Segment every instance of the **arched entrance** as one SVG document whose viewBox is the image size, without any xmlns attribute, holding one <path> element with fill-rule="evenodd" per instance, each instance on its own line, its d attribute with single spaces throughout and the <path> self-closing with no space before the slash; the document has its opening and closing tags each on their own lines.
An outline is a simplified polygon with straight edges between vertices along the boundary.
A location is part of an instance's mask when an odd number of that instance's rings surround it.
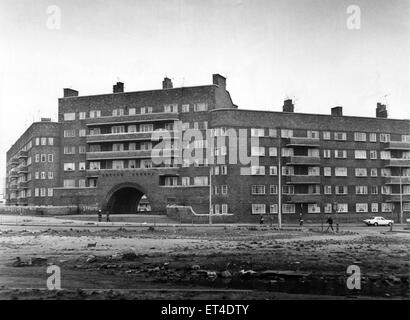
<svg viewBox="0 0 410 320">
<path fill-rule="evenodd" d="M 111 215 L 112 214 L 134 214 L 141 213 L 141 207 L 140 203 L 142 198 L 145 205 L 150 203 L 144 192 L 142 188 L 135 184 L 125 183 L 116 186 L 108 192 L 105 202 L 104 209 L 109 211 Z"/>
</svg>

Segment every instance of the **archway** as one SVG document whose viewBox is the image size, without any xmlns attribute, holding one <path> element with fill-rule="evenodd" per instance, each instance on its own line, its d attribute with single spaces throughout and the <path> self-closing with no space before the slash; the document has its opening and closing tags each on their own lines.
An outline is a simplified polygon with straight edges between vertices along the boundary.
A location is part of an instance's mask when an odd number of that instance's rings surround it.
<svg viewBox="0 0 410 320">
<path fill-rule="evenodd" d="M 111 214 L 134 214 L 146 212 L 146 208 L 150 208 L 149 201 L 144 192 L 143 189 L 136 185 L 132 184 L 122 184 L 113 188 L 108 194 L 106 200 L 106 204 L 103 209 L 108 210 Z M 145 208 L 142 211 L 141 208 Z"/>
</svg>

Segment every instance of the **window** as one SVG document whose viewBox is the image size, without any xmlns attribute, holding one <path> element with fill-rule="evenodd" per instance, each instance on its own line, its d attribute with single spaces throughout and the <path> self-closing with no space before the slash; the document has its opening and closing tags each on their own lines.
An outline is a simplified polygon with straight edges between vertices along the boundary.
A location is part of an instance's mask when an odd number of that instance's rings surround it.
<svg viewBox="0 0 410 320">
<path fill-rule="evenodd" d="M 265 175 L 265 167 L 263 166 L 252 166 L 251 169 L 251 175 Z"/>
<path fill-rule="evenodd" d="M 54 160 L 54 155 L 52 154 L 48 154 L 48 162 L 53 162 Z"/>
<path fill-rule="evenodd" d="M 79 170 L 81 171 L 85 171 L 86 169 L 86 163 L 84 162 L 79 162 Z"/>
<path fill-rule="evenodd" d="M 64 130 L 64 137 L 75 137 L 75 130 L 73 129 L 69 130 Z"/>
<path fill-rule="evenodd" d="M 277 136 L 277 130 L 275 129 L 269 129 L 269 137 L 271 137 L 276 138 Z"/>
<path fill-rule="evenodd" d="M 204 186 L 208 185 L 208 176 L 196 176 L 198 177 L 194 177 L 194 185 L 199 186 Z"/>
<path fill-rule="evenodd" d="M 282 175 L 285 176 L 290 176 L 294 174 L 294 167 L 287 166 L 283 166 L 282 169 Z"/>
<path fill-rule="evenodd" d="M 377 168 L 371 168 L 370 170 L 370 174 L 372 177 L 376 177 L 378 176 L 378 172 Z"/>
<path fill-rule="evenodd" d="M 198 104 L 194 104 L 194 112 L 203 112 L 208 110 L 208 105 L 205 103 L 196 103 Z"/>
<path fill-rule="evenodd" d="M 140 112 L 142 114 L 148 113 L 146 114 L 148 114 L 153 112 L 153 108 L 151 107 L 141 107 Z"/>
<path fill-rule="evenodd" d="M 53 179 L 53 172 L 48 172 L 48 179 L 51 179 L 49 180 Z"/>
<path fill-rule="evenodd" d="M 40 155 L 39 154 L 35 154 L 35 161 L 36 163 L 40 162 Z"/>
<path fill-rule="evenodd" d="M 221 194 L 226 195 L 228 192 L 228 186 L 226 185 L 222 185 L 221 188 Z"/>
<path fill-rule="evenodd" d="M 53 137 L 49 137 L 48 140 L 48 145 L 52 145 L 50 146 L 54 145 L 54 138 Z"/>
<path fill-rule="evenodd" d="M 347 213 L 348 211 L 348 204 L 346 203 L 338 203 L 336 206 L 336 212 L 341 213 Z"/>
<path fill-rule="evenodd" d="M 325 185 L 324 188 L 324 194 L 332 194 L 332 186 L 330 185 Z"/>
<path fill-rule="evenodd" d="M 265 193 L 265 185 L 252 185 L 251 188 L 251 194 L 254 195 L 264 195 Z"/>
<path fill-rule="evenodd" d="M 214 186 L 214 194 L 217 195 L 219 194 L 219 186 L 215 185 L 217 186 Z"/>
<path fill-rule="evenodd" d="M 342 141 L 346 140 L 347 135 L 346 134 L 345 132 L 335 132 L 334 135 L 335 140 L 342 140 Z"/>
<path fill-rule="evenodd" d="M 368 212 L 368 204 L 366 203 L 357 203 L 356 206 L 356 212 Z"/>
<path fill-rule="evenodd" d="M 263 137 L 264 135 L 264 129 L 262 128 L 251 128 L 251 136 L 254 137 Z"/>
<path fill-rule="evenodd" d="M 320 174 L 320 167 L 308 167 L 308 175 L 311 176 L 319 176 Z"/>
<path fill-rule="evenodd" d="M 402 142 L 409 143 L 410 143 L 410 135 L 402 135 Z"/>
<path fill-rule="evenodd" d="M 269 169 L 270 175 L 276 175 L 278 174 L 277 170 L 277 166 L 270 166 Z"/>
<path fill-rule="evenodd" d="M 45 154 L 41 154 L 41 162 L 47 162 L 47 155 Z"/>
<path fill-rule="evenodd" d="M 47 192 L 48 196 L 49 197 L 53 197 L 53 188 L 48 188 L 48 194 Z"/>
<path fill-rule="evenodd" d="M 367 151 L 365 150 L 355 150 L 355 159 L 366 159 L 367 157 Z"/>
<path fill-rule="evenodd" d="M 41 172 L 40 176 L 42 180 L 45 180 L 46 178 L 46 172 Z"/>
<path fill-rule="evenodd" d="M 378 212 L 378 203 L 371 203 L 371 212 Z"/>
<path fill-rule="evenodd" d="M 323 157 L 326 158 L 331 158 L 331 151 L 332 150 L 326 149 L 324 150 L 323 151 Z"/>
<path fill-rule="evenodd" d="M 79 137 L 83 137 L 86 136 L 86 129 L 79 129 Z"/>
<path fill-rule="evenodd" d="M 321 212 L 320 208 L 321 207 L 316 204 L 308 204 L 308 213 L 319 213 Z"/>
<path fill-rule="evenodd" d="M 336 195 L 340 195 L 347 194 L 348 193 L 347 186 L 343 186 L 339 185 L 337 186 L 335 186 L 335 193 Z"/>
<path fill-rule="evenodd" d="M 345 167 L 336 167 L 335 170 L 335 176 L 347 176 L 347 168 Z"/>
<path fill-rule="evenodd" d="M 182 186 L 189 186 L 190 184 L 190 177 L 182 177 L 181 180 Z"/>
<path fill-rule="evenodd" d="M 381 168 L 381 176 L 384 177 L 390 177 L 391 175 L 391 170 L 388 168 Z"/>
<path fill-rule="evenodd" d="M 223 204 L 221 205 L 222 213 L 223 214 L 227 214 L 228 212 L 228 205 L 227 204 Z"/>
<path fill-rule="evenodd" d="M 354 140 L 356 141 L 360 141 L 365 142 L 366 140 L 366 133 L 359 132 L 355 132 L 354 135 Z"/>
<path fill-rule="evenodd" d="M 99 110 L 91 110 L 90 113 L 90 118 L 97 118 L 101 117 L 101 111 Z"/>
<path fill-rule="evenodd" d="M 219 204 L 215 204 L 214 207 L 214 214 L 220 214 L 220 205 Z"/>
<path fill-rule="evenodd" d="M 31 165 L 32 163 L 32 157 L 28 157 L 27 161 L 27 165 Z"/>
<path fill-rule="evenodd" d="M 332 211 L 332 204 L 330 203 L 326 203 L 324 206 L 324 212 L 327 213 L 331 213 Z"/>
<path fill-rule="evenodd" d="M 368 187 L 366 186 L 357 186 L 355 187 L 356 193 L 356 194 L 361 195 L 367 195 L 368 193 Z"/>
<path fill-rule="evenodd" d="M 188 113 L 190 110 L 190 105 L 188 104 L 183 104 L 181 108 L 181 112 L 184 113 Z"/>
<path fill-rule="evenodd" d="M 295 204 L 284 204 L 283 203 L 282 208 L 283 213 L 295 213 Z"/>
<path fill-rule="evenodd" d="M 75 154 L 75 146 L 66 146 L 68 147 L 64 147 L 64 154 Z"/>
<path fill-rule="evenodd" d="M 111 131 L 111 133 L 116 134 L 120 133 L 124 133 L 125 131 L 125 126 L 112 126 Z"/>
<path fill-rule="evenodd" d="M 40 188 L 40 195 L 41 197 L 45 197 L 47 194 L 47 189 L 43 187 L 44 188 Z"/>
<path fill-rule="evenodd" d="M 91 161 L 89 165 L 90 166 L 90 170 L 100 170 L 100 162 L 98 161 Z"/>
<path fill-rule="evenodd" d="M 140 124 L 140 132 L 152 132 L 153 130 L 153 124 Z"/>
<path fill-rule="evenodd" d="M 278 186 L 276 185 L 270 185 L 270 194 L 277 194 L 278 192 Z"/>
<path fill-rule="evenodd" d="M 292 138 L 293 136 L 293 130 L 289 129 L 282 129 L 281 132 L 281 137 L 284 138 Z"/>
<path fill-rule="evenodd" d="M 64 171 L 74 171 L 75 169 L 75 163 L 64 163 Z"/>
<path fill-rule="evenodd" d="M 358 177 L 366 177 L 367 175 L 367 168 L 355 168 L 355 175 Z"/>
<path fill-rule="evenodd" d="M 164 112 L 167 113 L 177 113 L 178 111 L 178 105 L 176 104 L 167 104 L 169 105 L 164 105 Z"/>
<path fill-rule="evenodd" d="M 251 147 L 251 156 L 265 156 L 265 147 Z"/>
<path fill-rule="evenodd" d="M 383 185 L 381 188 L 381 193 L 387 195 L 391 194 L 392 191 L 391 186 L 389 186 Z"/>
<path fill-rule="evenodd" d="M 390 142 L 390 134 L 380 134 L 380 142 L 385 142 L 383 143 Z"/>
<path fill-rule="evenodd" d="M 382 203 L 382 212 L 392 212 L 392 203 Z"/>
<path fill-rule="evenodd" d="M 112 114 L 114 116 L 123 116 L 124 114 L 124 109 L 122 108 L 118 108 L 120 109 L 113 109 Z"/>
<path fill-rule="evenodd" d="M 335 150 L 335 158 L 343 158 L 343 159 L 347 158 L 347 151 L 345 150 Z"/>
<path fill-rule="evenodd" d="M 331 133 L 332 132 L 327 131 L 323 132 L 323 140 L 331 140 Z"/>
<path fill-rule="evenodd" d="M 283 186 L 282 187 L 282 193 L 285 194 L 294 194 L 294 186 L 292 185 L 285 185 Z"/>
<path fill-rule="evenodd" d="M 293 148 L 282 148 L 282 156 L 285 157 L 293 156 Z"/>
<path fill-rule="evenodd" d="M 276 157 L 277 155 L 277 148 L 275 147 L 269 147 L 269 156 L 271 156 Z"/>
<path fill-rule="evenodd" d="M 391 158 L 391 154 L 390 151 L 380 151 L 380 159 L 385 160 L 389 160 Z"/>
<path fill-rule="evenodd" d="M 79 112 L 79 119 L 82 120 L 86 119 L 86 112 Z"/>
<path fill-rule="evenodd" d="M 320 186 L 318 185 L 309 185 L 308 188 L 308 194 L 320 194 Z"/>
<path fill-rule="evenodd" d="M 35 197 L 39 197 L 39 188 L 35 188 L 34 191 L 35 191 L 34 194 L 35 192 Z"/>
<path fill-rule="evenodd" d="M 369 153 L 370 159 L 377 159 L 377 151 L 375 150 L 370 150 Z"/>
<path fill-rule="evenodd" d="M 369 141 L 372 142 L 377 142 L 377 134 L 375 133 L 370 133 L 369 136 Z"/>
<path fill-rule="evenodd" d="M 71 188 L 75 187 L 75 180 L 73 179 L 64 179 L 63 182 L 63 186 L 66 188 Z"/>
<path fill-rule="evenodd" d="M 122 160 L 113 160 L 112 163 L 112 168 L 115 170 L 120 170 L 124 169 L 124 161 Z"/>
<path fill-rule="evenodd" d="M 178 184 L 178 178 L 176 177 L 171 177 L 167 176 L 169 177 L 165 177 L 164 185 L 167 186 L 177 186 Z"/>
<path fill-rule="evenodd" d="M 307 137 L 311 139 L 319 139 L 319 133 L 318 131 L 314 131 L 308 130 L 307 133 Z"/>
<path fill-rule="evenodd" d="M 252 204 L 252 214 L 265 214 L 266 212 L 266 205 L 264 204 Z"/>
<path fill-rule="evenodd" d="M 39 179 L 39 172 L 35 172 L 35 179 Z"/>
<path fill-rule="evenodd" d="M 75 113 L 64 113 L 64 121 L 71 121 L 75 120 Z"/>
<path fill-rule="evenodd" d="M 270 207 L 270 214 L 277 214 L 278 212 L 278 204 L 271 204 Z"/>
<path fill-rule="evenodd" d="M 324 167 L 324 176 L 331 176 L 332 172 L 331 174 L 331 167 Z"/>
<path fill-rule="evenodd" d="M 37 147 L 40 143 L 40 138 L 37 137 L 35 140 L 35 144 Z"/>
</svg>

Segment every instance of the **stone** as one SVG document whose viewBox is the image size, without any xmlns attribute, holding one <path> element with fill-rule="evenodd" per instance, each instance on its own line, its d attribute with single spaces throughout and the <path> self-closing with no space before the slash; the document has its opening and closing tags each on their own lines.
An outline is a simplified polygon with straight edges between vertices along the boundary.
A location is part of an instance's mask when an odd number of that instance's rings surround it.
<svg viewBox="0 0 410 320">
<path fill-rule="evenodd" d="M 221 272 L 221 277 L 224 278 L 228 278 L 232 277 L 231 271 L 230 273 L 228 270 L 226 270 Z"/>
</svg>

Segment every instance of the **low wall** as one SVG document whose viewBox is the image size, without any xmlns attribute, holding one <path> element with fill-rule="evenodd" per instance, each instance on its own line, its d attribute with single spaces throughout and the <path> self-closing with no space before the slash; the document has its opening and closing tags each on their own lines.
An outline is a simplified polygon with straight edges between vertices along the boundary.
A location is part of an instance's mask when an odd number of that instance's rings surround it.
<svg viewBox="0 0 410 320">
<path fill-rule="evenodd" d="M 80 207 L 74 206 L 0 206 L 0 214 L 15 214 L 19 215 L 40 216 L 49 216 L 68 215 L 85 214 L 89 214 L 96 213 L 97 208 L 88 206 L 78 206 Z"/>
</svg>

